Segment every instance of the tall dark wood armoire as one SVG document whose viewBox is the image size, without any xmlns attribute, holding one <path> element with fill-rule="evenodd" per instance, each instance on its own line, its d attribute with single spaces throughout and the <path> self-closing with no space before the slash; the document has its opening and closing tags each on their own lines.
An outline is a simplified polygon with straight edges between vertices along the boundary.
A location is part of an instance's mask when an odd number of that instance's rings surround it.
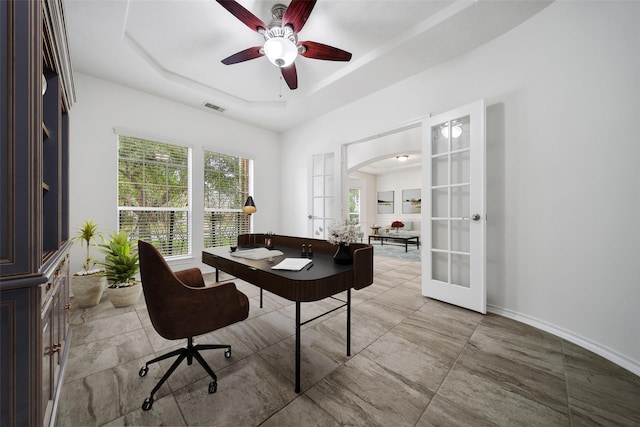
<svg viewBox="0 0 640 427">
<path fill-rule="evenodd" d="M 68 50 L 62 0 L 0 0 L 0 426 L 49 426 L 55 422 L 56 405 L 70 341 L 69 317 L 70 309 L 69 299 L 68 160 L 69 109 L 74 97 L 72 76 Z"/>
</svg>

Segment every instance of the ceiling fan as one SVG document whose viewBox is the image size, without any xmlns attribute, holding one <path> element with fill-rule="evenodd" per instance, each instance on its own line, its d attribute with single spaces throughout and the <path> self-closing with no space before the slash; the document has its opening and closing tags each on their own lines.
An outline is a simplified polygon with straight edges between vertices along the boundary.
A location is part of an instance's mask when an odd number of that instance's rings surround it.
<svg viewBox="0 0 640 427">
<path fill-rule="evenodd" d="M 298 85 L 296 68 L 294 62 L 299 54 L 308 58 L 336 61 L 350 61 L 352 54 L 343 50 L 323 44 L 311 41 L 298 42 L 298 34 L 302 29 L 315 5 L 316 0 L 292 0 L 289 6 L 277 4 L 272 7 L 272 21 L 267 25 L 248 10 L 234 0 L 215 0 L 221 5 L 252 30 L 257 32 L 263 36 L 265 41 L 263 46 L 252 47 L 236 53 L 222 60 L 223 64 L 230 65 L 265 56 L 275 65 L 279 67 L 287 84 L 290 89 L 296 89 Z"/>
</svg>

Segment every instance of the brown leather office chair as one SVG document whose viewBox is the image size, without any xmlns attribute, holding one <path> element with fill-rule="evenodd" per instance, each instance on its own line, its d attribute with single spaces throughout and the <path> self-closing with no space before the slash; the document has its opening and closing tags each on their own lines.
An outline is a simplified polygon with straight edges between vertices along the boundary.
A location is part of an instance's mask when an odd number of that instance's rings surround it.
<svg viewBox="0 0 640 427">
<path fill-rule="evenodd" d="M 216 375 L 200 354 L 199 350 L 225 348 L 225 358 L 231 357 L 231 346 L 219 344 L 193 344 L 193 337 L 210 332 L 248 318 L 249 303 L 246 295 L 237 290 L 234 283 L 228 283 L 206 288 L 200 269 L 196 268 L 173 272 L 157 249 L 152 245 L 143 241 L 138 241 L 140 269 L 144 296 L 151 322 L 157 332 L 163 337 L 170 340 L 187 338 L 187 347 L 173 351 L 148 361 L 138 374 L 143 378 L 148 372 L 148 365 L 171 357 L 178 356 L 174 362 L 151 392 L 150 396 L 144 401 L 142 407 L 144 411 L 151 409 L 154 401 L 154 395 L 184 359 L 191 365 L 194 357 L 213 379 L 209 386 L 208 393 L 215 393 L 217 389 L 217 379 Z"/>
</svg>

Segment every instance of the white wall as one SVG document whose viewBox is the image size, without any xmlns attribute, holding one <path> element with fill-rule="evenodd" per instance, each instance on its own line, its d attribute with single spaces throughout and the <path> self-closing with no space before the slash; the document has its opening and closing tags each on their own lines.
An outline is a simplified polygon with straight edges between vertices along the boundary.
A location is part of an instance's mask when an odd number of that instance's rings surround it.
<svg viewBox="0 0 640 427">
<path fill-rule="evenodd" d="M 406 170 L 401 170 L 396 172 L 378 175 L 376 181 L 376 191 L 394 191 L 394 214 L 378 214 L 376 209 L 374 217 L 376 224 L 387 228 L 392 222 L 398 220 L 403 222 L 408 221 L 415 223 L 418 230 L 420 231 L 421 213 L 403 213 L 402 200 L 402 191 L 412 189 L 421 189 L 422 185 L 422 168 L 419 167 Z"/>
<path fill-rule="evenodd" d="M 70 228 L 72 236 L 86 219 L 93 219 L 106 236 L 118 228 L 117 205 L 117 139 L 113 128 L 128 129 L 139 136 L 143 135 L 163 141 L 191 147 L 194 153 L 193 158 L 193 257 L 174 264 L 186 266 L 193 265 L 206 268 L 200 261 L 203 241 L 202 223 L 203 217 L 203 162 L 201 153 L 205 149 L 231 155 L 238 155 L 255 159 L 254 166 L 255 181 L 253 195 L 259 211 L 253 215 L 254 229 L 258 232 L 269 231 L 280 232 L 280 181 L 279 168 L 273 166 L 279 164 L 279 138 L 277 134 L 227 119 L 219 115 L 196 109 L 85 75 L 76 72 L 75 77 L 77 101 L 71 111 L 70 132 Z M 85 255 L 77 244 L 72 251 L 71 272 L 79 271 Z M 99 252 L 91 252 L 95 258 Z"/>
<path fill-rule="evenodd" d="M 293 179 L 312 152 L 333 151 L 340 154 L 340 145 L 375 135 L 427 115 L 442 112 L 484 97 L 487 107 L 487 196 L 489 220 L 487 226 L 487 297 L 490 309 L 533 324 L 570 339 L 640 374 L 640 311 L 637 306 L 640 301 L 640 227 L 636 226 L 640 203 L 638 184 L 640 180 L 640 144 L 634 126 L 640 106 L 640 56 L 636 54 L 640 31 L 636 21 L 640 13 L 640 2 L 556 2 L 522 25 L 478 49 L 330 113 L 284 134 L 282 149 L 284 163 L 281 189 L 293 206 L 305 206 L 308 198 L 307 187 Z M 306 233 L 306 213 L 292 208 L 281 213 L 286 234 Z"/>
</svg>

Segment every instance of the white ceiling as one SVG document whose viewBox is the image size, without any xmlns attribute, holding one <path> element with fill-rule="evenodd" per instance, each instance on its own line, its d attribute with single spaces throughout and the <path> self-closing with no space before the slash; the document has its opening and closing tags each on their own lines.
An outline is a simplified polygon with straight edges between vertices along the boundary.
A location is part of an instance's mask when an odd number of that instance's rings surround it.
<svg viewBox="0 0 640 427">
<path fill-rule="evenodd" d="M 289 90 L 278 69 L 264 57 L 228 66 L 219 61 L 234 53 L 263 43 L 262 36 L 252 31 L 213 0 L 64 0 L 70 52 L 74 71 L 94 76 L 198 108 L 207 102 L 225 108 L 225 112 L 207 111 L 278 132 L 285 131 L 485 43 L 525 21 L 548 5 L 549 1 L 463 0 L 318 0 L 306 24 L 299 35 L 299 40 L 310 40 L 334 46 L 353 53 L 353 58 L 349 63 L 317 60 L 300 57 L 296 60 L 299 88 L 293 91 Z M 277 3 L 289 4 L 288 0 L 239 0 L 240 4 L 267 23 L 271 20 L 271 7 Z"/>
<path fill-rule="evenodd" d="M 358 172 L 367 173 L 373 175 L 381 175 L 393 172 L 396 173 L 405 170 L 421 167 L 422 165 L 422 155 L 418 153 L 413 153 L 408 155 L 409 157 L 406 161 L 400 162 L 396 156 L 386 159 L 376 161 L 358 168 Z"/>
</svg>

